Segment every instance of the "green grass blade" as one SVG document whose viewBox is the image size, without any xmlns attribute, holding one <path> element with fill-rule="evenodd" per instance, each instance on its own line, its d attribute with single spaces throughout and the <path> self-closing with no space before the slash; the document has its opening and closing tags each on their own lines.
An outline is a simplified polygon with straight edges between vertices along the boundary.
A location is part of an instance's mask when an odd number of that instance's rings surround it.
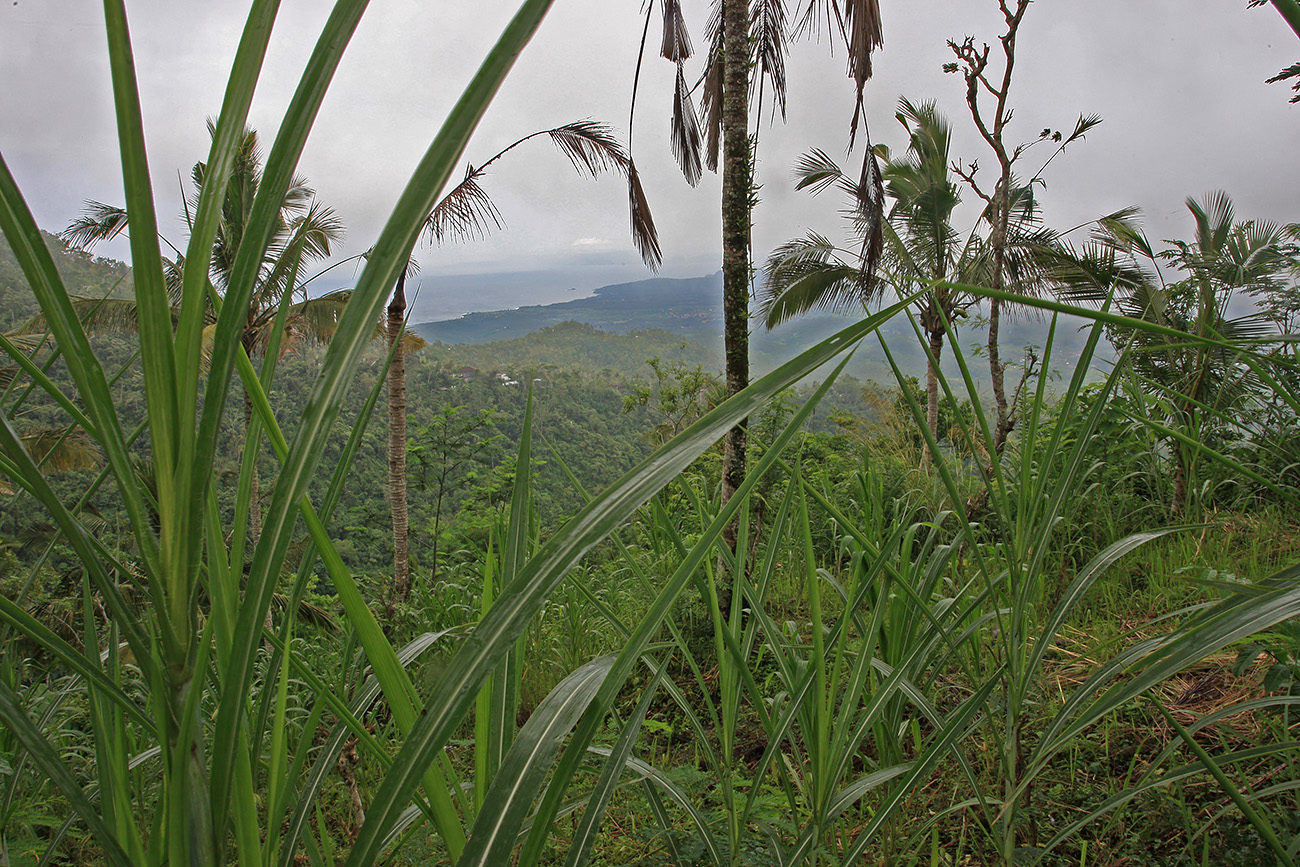
<svg viewBox="0 0 1300 867">
<path fill-rule="evenodd" d="M 499 85 L 549 7 L 549 0 L 532 0 L 522 7 L 448 118 L 408 184 L 379 239 L 331 341 L 321 370 L 303 413 L 271 499 L 260 543 L 255 550 L 248 580 L 248 603 L 241 613 L 238 635 L 249 637 L 237 649 L 230 667 L 230 691 L 241 695 L 250 684 L 258 626 L 291 539 L 296 509 L 322 452 L 322 446 L 363 353 L 371 339 L 389 289 L 407 261 L 425 219 L 456 166 L 465 145 Z M 345 42 L 364 3 L 339 3 L 269 157 L 261 193 L 286 188 L 314 112 L 342 46 L 327 42 L 331 34 Z M 248 297 L 222 308 L 228 324 L 223 338 L 221 320 L 212 362 L 217 400 L 225 400 L 221 380 L 236 354 L 237 321 Z M 233 698 L 219 709 L 217 732 L 220 741 L 232 749 L 242 712 Z M 214 389 L 211 382 L 205 404 L 198 468 L 215 439 L 220 407 L 213 405 Z M 364 827 L 352 863 L 369 862 L 378 856 L 377 844 L 384 834 L 377 831 L 372 838 Z M 363 636 L 376 648 L 371 660 L 379 660 L 387 643 L 381 632 L 366 629 Z M 228 772 L 213 780 L 214 797 L 221 798 L 228 790 Z M 445 835 L 455 833 L 449 824 L 441 829 Z M 449 847 L 457 850 L 455 837 L 448 837 Z M 404 806 L 390 805 L 394 817 Z M 255 271 L 250 263 L 245 273 L 249 279 Z"/>
<path fill-rule="evenodd" d="M 1295 863 L 1270 823 L 1258 813 L 1226 775 L 1212 756 L 1196 741 L 1159 700 L 1151 696 L 1152 703 L 1182 741 L 1189 747 L 1197 758 L 1274 853 L 1282 867 L 1295 867 Z"/>
<path fill-rule="evenodd" d="M 722 865 L 729 862 L 718 848 L 717 840 L 710 827 L 708 818 L 681 788 L 660 770 L 635 757 L 630 757 L 627 761 L 627 767 L 644 778 L 646 782 L 665 794 L 684 811 L 702 840 L 706 851 L 715 865 Z M 592 746 L 589 751 L 598 755 L 608 757 L 610 750 Z M 660 818 L 660 825 L 665 834 L 671 834 L 671 826 Z"/>
<path fill-rule="evenodd" d="M 151 444 L 157 474 L 164 527 L 161 534 L 164 539 L 170 535 L 168 525 L 179 517 L 178 500 L 172 487 L 180 427 L 183 422 L 175 401 L 177 377 L 174 362 L 171 306 L 166 291 L 137 81 L 124 0 L 103 0 L 126 205 L 130 218 L 130 243 L 148 415 L 151 432 Z"/>
<path fill-rule="evenodd" d="M 0 226 L 38 303 L 78 388 L 78 392 L 115 477 L 147 571 L 156 563 L 157 547 L 150 520 L 113 404 L 103 370 L 91 347 L 41 234 L 4 161 L 0 155 Z"/>
<path fill-rule="evenodd" d="M 97 666 L 90 663 L 83 654 L 4 595 L 0 595 L 0 619 L 11 626 L 34 642 L 68 668 L 85 679 L 96 694 L 109 700 L 123 711 L 150 736 L 156 736 L 156 730 L 152 719 L 139 707 Z"/>
<path fill-rule="evenodd" d="M 488 866 L 507 863 L 518 837 L 520 827 L 563 741 L 591 702 L 614 661 L 614 656 L 606 656 L 586 664 L 561 681 L 540 704 L 518 735 L 495 776 L 458 864 L 462 867 Z"/>
<path fill-rule="evenodd" d="M 607 808 L 634 747 L 643 722 L 664 676 L 665 664 L 659 671 L 643 694 L 641 699 L 610 752 L 595 787 L 589 796 L 586 808 L 570 843 L 564 867 L 585 867 L 590 859 L 595 840 Z M 519 867 L 533 867 L 521 862 Z"/>
<path fill-rule="evenodd" d="M 8 731 L 31 757 L 33 761 L 66 799 L 71 810 L 80 817 L 97 841 L 108 863 L 117 867 L 132 867 L 130 859 L 118 843 L 111 830 L 101 818 L 99 809 L 90 801 L 58 754 L 23 710 L 20 699 L 1 678 L 0 680 L 0 717 Z"/>
<path fill-rule="evenodd" d="M 1235 595 L 1203 610 L 1187 624 L 1170 635 L 1140 643 L 1096 670 L 1068 699 L 1043 735 L 1031 758 L 1029 769 L 1035 773 L 1058 751 L 1066 746 L 1082 731 L 1102 717 L 1203 658 L 1234 642 L 1270 628 L 1286 619 L 1300 615 L 1300 567 L 1290 567 L 1262 582 L 1271 588 L 1270 592 Z M 1126 670 L 1132 675 L 1121 682 L 1109 684 L 1118 674 Z M 1102 694 L 1093 702 L 1090 698 L 1104 688 Z"/>
</svg>

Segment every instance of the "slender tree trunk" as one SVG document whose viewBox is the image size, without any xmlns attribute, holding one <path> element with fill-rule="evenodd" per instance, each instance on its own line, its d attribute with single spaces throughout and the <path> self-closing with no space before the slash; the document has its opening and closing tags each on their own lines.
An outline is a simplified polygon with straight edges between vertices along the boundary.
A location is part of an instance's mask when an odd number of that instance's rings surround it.
<svg viewBox="0 0 1300 867">
<path fill-rule="evenodd" d="M 939 401 L 938 370 L 941 359 L 944 337 L 944 331 L 932 331 L 929 336 L 930 352 L 934 359 L 929 362 L 927 369 L 927 425 L 936 442 L 939 437 Z M 927 446 L 925 456 L 926 463 L 933 463 L 935 457 Z"/>
<path fill-rule="evenodd" d="M 990 306 L 987 346 L 997 417 L 993 440 L 994 457 L 1001 455 L 1010 433 L 1014 427 L 1016 420 L 1009 408 L 1005 390 L 1005 376 L 1006 364 L 1001 361 L 999 347 L 1000 318 L 1002 303 L 999 299 L 991 299 Z M 1002 284 L 1000 265 L 995 271 L 994 283 Z M 995 285 L 1000 290 L 1002 285 Z"/>
<path fill-rule="evenodd" d="M 393 600 L 405 601 L 410 594 L 408 517 L 406 479 L 406 391 L 404 357 L 401 345 L 404 329 L 407 305 L 405 293 L 405 270 L 399 278 L 390 304 L 387 309 L 387 341 L 391 356 L 388 378 L 389 405 L 388 423 L 389 497 L 394 549 L 394 586 L 389 608 Z"/>
<path fill-rule="evenodd" d="M 750 260 L 749 249 L 751 218 L 752 161 L 748 129 L 749 52 L 749 12 L 746 0 L 723 0 L 722 18 L 724 80 L 722 114 L 723 155 L 721 212 L 722 218 L 724 336 L 726 390 L 728 398 L 745 388 L 749 381 L 748 349 Z M 723 504 L 727 503 L 744 480 L 746 467 L 747 421 L 743 421 L 729 432 L 725 440 L 721 497 Z M 734 521 L 723 537 L 730 548 L 735 549 L 736 530 Z"/>
</svg>

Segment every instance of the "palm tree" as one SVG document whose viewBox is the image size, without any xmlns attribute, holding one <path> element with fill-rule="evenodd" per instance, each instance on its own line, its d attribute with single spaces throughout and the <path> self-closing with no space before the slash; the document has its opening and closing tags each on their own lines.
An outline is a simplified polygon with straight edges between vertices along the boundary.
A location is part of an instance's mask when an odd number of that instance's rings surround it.
<svg viewBox="0 0 1300 867">
<path fill-rule="evenodd" d="M 916 314 L 928 348 L 926 395 L 927 425 L 934 438 L 940 438 L 938 370 L 947 336 L 975 299 L 958 285 L 991 286 L 1000 272 L 1000 286 L 1031 295 L 1057 280 L 1065 265 L 1079 265 L 1079 258 L 1063 246 L 1055 232 L 1041 225 L 1031 185 L 1010 184 L 999 251 L 980 232 L 997 230 L 993 211 L 1003 206 L 990 200 L 971 232 L 963 236 L 953 225 L 953 214 L 962 197 L 952 169 L 950 127 L 933 103 L 915 104 L 903 98 L 897 116 L 910 133 L 907 152 L 894 159 L 883 145 L 876 148 L 885 161 L 882 172 L 885 190 L 892 203 L 883 226 L 884 243 L 879 280 L 867 266 L 870 223 L 865 214 L 871 193 L 862 180 L 848 177 L 822 150 L 807 154 L 796 168 L 797 188 L 820 192 L 833 185 L 848 197 L 853 249 L 843 250 L 824 235 L 815 232 L 777 247 L 766 264 L 761 309 L 767 328 L 814 309 L 861 309 L 877 300 L 887 286 L 903 297 L 921 292 Z M 1096 276 L 1095 268 L 1078 272 Z"/>
<path fill-rule="evenodd" d="M 1269 314 L 1257 310 L 1234 316 L 1233 302 L 1239 292 L 1264 297 L 1278 290 L 1295 265 L 1289 229 L 1267 221 L 1236 221 L 1231 197 L 1219 190 L 1199 200 L 1189 197 L 1185 203 L 1193 219 L 1195 233 L 1192 241 L 1174 240 L 1169 248 L 1157 252 L 1139 228 L 1127 222 L 1108 221 L 1102 225 L 1104 243 L 1143 264 L 1143 279 L 1136 280 L 1120 300 L 1120 309 L 1127 314 L 1199 338 L 1243 346 L 1273 337 Z M 1198 450 L 1192 443 L 1200 442 L 1208 427 L 1242 405 L 1260 385 L 1238 349 L 1190 340 L 1185 342 L 1148 332 L 1122 332 L 1122 340 L 1132 342 L 1131 364 L 1146 389 L 1165 408 L 1172 427 L 1180 436 L 1171 437 L 1174 469 L 1172 512 L 1179 515 L 1190 507 Z M 1163 261 L 1182 274 L 1181 279 L 1167 281 L 1160 265 Z"/>
<path fill-rule="evenodd" d="M 621 175 L 628 182 L 632 239 L 648 268 L 657 271 L 662 257 L 654 222 L 632 160 L 607 124 L 585 119 L 528 134 L 507 146 L 478 166 L 468 165 L 464 179 L 437 204 L 425 221 L 425 232 L 430 242 L 439 243 L 448 238 L 468 239 L 484 236 L 493 229 L 503 227 L 503 218 L 481 184 L 489 168 L 512 150 L 535 138 L 547 136 L 578 172 L 596 178 L 610 170 Z M 391 617 L 394 601 L 405 600 L 410 593 L 408 508 L 406 490 L 406 439 L 405 348 L 394 349 L 399 340 L 411 342 L 404 326 L 407 312 L 406 282 L 413 269 L 409 266 L 399 277 L 386 312 L 385 332 L 390 351 L 389 384 L 389 503 L 394 542 L 394 591 L 388 603 Z"/>
<path fill-rule="evenodd" d="M 850 146 L 862 119 L 863 87 L 871 75 L 871 54 L 883 41 L 878 0 L 807 0 L 801 15 L 788 17 L 785 0 L 735 0 L 713 0 L 708 30 L 709 45 L 699 82 L 703 123 L 695 111 L 683 66 L 693 52 L 680 0 L 660 0 L 663 23 L 660 55 L 677 65 L 671 128 L 671 146 L 687 181 L 693 185 L 699 181 L 704 165 L 717 172 L 721 147 L 722 192 L 721 197 L 725 380 L 729 397 L 748 385 L 749 300 L 752 280 L 751 245 L 752 211 L 756 201 L 753 173 L 756 136 L 750 134 L 750 92 L 758 84 L 759 117 L 766 86 L 784 118 L 786 99 L 785 59 L 791 38 L 820 32 L 823 26 L 838 36 L 846 49 L 849 73 L 858 90 L 850 131 Z M 745 478 L 747 427 L 743 421 L 729 432 L 725 440 L 721 497 L 724 505 Z M 871 193 L 863 213 L 873 218 L 866 264 L 870 270 L 879 251 L 880 178 L 870 147 L 864 150 L 863 187 Z M 646 3 L 647 31 L 656 4 Z M 725 541 L 734 550 L 734 526 L 727 531 Z M 635 111 L 636 86 L 634 82 L 632 103 Z"/>
<path fill-rule="evenodd" d="M 947 332 L 972 300 L 950 283 L 976 281 L 985 261 L 983 244 L 974 232 L 963 239 L 952 226 L 952 213 L 960 201 L 959 189 L 950 174 L 950 128 L 931 102 L 916 105 L 905 99 L 900 101 L 899 118 L 910 133 L 907 153 L 893 160 L 885 147 L 876 148 L 886 161 L 881 171 L 886 192 L 893 202 L 883 226 L 882 281 L 869 268 L 870 239 L 863 234 L 871 228 L 867 215 L 871 193 L 862 179 L 852 180 L 821 150 L 806 155 L 796 168 L 797 188 L 819 192 L 833 185 L 846 194 L 853 205 L 849 212 L 855 249 L 842 250 L 818 232 L 786 243 L 773 252 L 765 266 L 762 314 L 769 329 L 795 316 L 816 309 L 849 309 L 873 303 L 890 284 L 902 297 L 929 286 L 919 303 L 919 322 L 928 342 L 931 357 L 927 378 L 927 423 L 933 435 L 938 436 L 938 368 Z"/>
<path fill-rule="evenodd" d="M 345 291 L 307 299 L 300 273 L 304 265 L 330 257 L 332 246 L 342 239 L 343 227 L 335 212 L 315 201 L 315 192 L 303 178 L 295 178 L 286 192 L 270 244 L 263 255 L 241 340 L 250 356 L 262 354 L 274 344 L 282 355 L 305 343 L 329 340 L 350 295 Z M 209 278 L 213 291 L 222 295 L 228 288 L 235 260 L 261 179 L 261 158 L 257 131 L 246 127 L 234 161 L 213 248 Z M 129 228 L 126 209 L 90 201 L 82 214 L 59 235 L 72 248 L 90 250 L 96 243 L 116 237 Z M 73 301 L 88 331 L 136 331 L 138 311 L 133 299 L 82 299 Z M 167 283 L 175 301 L 184 271 L 184 257 L 178 246 L 170 245 L 175 257 L 164 262 Z M 258 476 L 253 463 L 249 532 L 254 545 L 260 535 L 261 515 L 258 503 Z M 196 208 L 208 168 L 200 161 L 191 171 L 192 190 L 186 201 L 186 217 Z M 244 395 L 244 429 L 247 434 L 253 415 L 252 402 Z M 39 319 L 29 323 L 28 329 L 44 328 Z M 208 325 L 216 322 L 210 309 Z M 209 134 L 214 134 L 215 126 L 209 121 Z"/>
</svg>

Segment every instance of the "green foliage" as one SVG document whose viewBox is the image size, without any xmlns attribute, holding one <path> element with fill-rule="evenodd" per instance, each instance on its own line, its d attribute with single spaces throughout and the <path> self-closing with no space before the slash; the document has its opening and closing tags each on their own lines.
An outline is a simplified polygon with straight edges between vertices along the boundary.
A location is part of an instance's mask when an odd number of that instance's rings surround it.
<svg viewBox="0 0 1300 867">
<path fill-rule="evenodd" d="M 655 352 L 649 383 L 619 374 L 611 360 L 649 345 L 569 326 L 537 339 L 590 341 L 597 370 L 531 363 L 523 350 L 507 365 L 437 346 L 411 357 L 417 582 L 409 601 L 382 625 L 375 613 L 387 565 L 382 432 L 369 419 L 384 383 L 384 354 L 371 345 L 379 311 L 478 116 L 548 4 L 526 2 L 417 171 L 358 283 L 331 343 L 252 365 L 243 339 L 259 278 L 297 266 L 274 240 L 307 128 L 362 5 L 344 0 L 335 11 L 242 220 L 238 251 L 222 239 L 252 91 L 275 3 L 255 2 L 200 187 L 181 285 L 171 287 L 158 248 L 123 9 L 107 4 L 132 241 L 139 340 L 90 340 L 78 292 L 112 299 L 127 272 L 51 245 L 0 163 L 0 223 L 14 252 L 0 263 L 0 313 L 27 323 L 34 298 L 55 340 L 0 340 L 8 368 L 0 390 L 0 854 L 6 860 L 128 864 L 551 863 L 861 864 L 873 856 L 886 863 L 1192 863 L 1222 849 L 1225 861 L 1292 857 L 1300 776 L 1292 718 L 1299 701 L 1295 422 L 1300 406 L 1293 345 L 1244 341 L 1223 326 L 1222 289 L 1241 279 L 1255 228 L 1201 212 L 1202 235 L 1165 256 L 1186 278 L 1161 287 L 1163 319 L 1032 303 L 1093 318 L 1080 366 L 1054 396 L 1055 320 L 1027 388 L 1023 424 L 1001 453 L 965 355 L 952 344 L 960 379 L 934 372 L 938 425 L 927 424 L 919 385 L 884 345 L 897 387 L 850 381 L 841 366 L 815 387 L 795 383 L 923 298 L 990 291 L 917 278 L 915 294 L 819 343 L 727 402 L 713 401 L 703 361 Z M 750 472 L 734 497 L 721 504 L 716 441 L 742 418 L 751 418 Z M 1167 526 L 1168 466 L 1180 453 L 1196 463 L 1194 501 L 1217 525 Z M 1269 299 L 1270 328 L 1294 325 L 1294 258 L 1251 285 Z M 1087 367 L 1107 327 L 1138 352 L 1098 383 Z M 1255 686 L 1205 706 L 1181 680 L 1232 676 Z M 243 456 L 230 443 L 234 376 L 256 420 Z M 248 547 L 254 468 L 270 481 L 264 534 Z M 600 835 L 609 812 L 635 833 Z"/>
</svg>

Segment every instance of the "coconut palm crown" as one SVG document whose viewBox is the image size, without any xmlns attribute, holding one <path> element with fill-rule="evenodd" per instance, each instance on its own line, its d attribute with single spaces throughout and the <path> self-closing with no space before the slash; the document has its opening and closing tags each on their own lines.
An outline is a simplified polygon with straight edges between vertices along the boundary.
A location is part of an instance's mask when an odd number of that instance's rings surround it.
<svg viewBox="0 0 1300 867">
<path fill-rule="evenodd" d="M 328 340 L 348 299 L 348 292 L 336 292 L 312 299 L 306 299 L 301 269 L 310 263 L 326 259 L 343 236 L 343 225 L 334 210 L 317 202 L 314 191 L 303 177 L 295 177 L 284 197 L 271 240 L 265 252 L 258 273 L 242 341 L 250 355 L 267 349 L 276 315 L 286 292 L 304 297 L 291 303 L 280 344 L 281 351 L 289 351 L 304 342 Z M 246 128 L 238 150 L 222 208 L 209 271 L 212 287 L 223 295 L 228 289 L 235 260 L 261 179 L 261 156 L 257 131 Z M 125 208 L 88 200 L 85 211 L 58 236 L 72 248 L 89 250 L 97 243 L 115 238 L 130 228 Z M 88 331 L 135 331 L 138 313 L 132 299 L 77 299 L 78 312 L 85 314 Z M 175 255 L 164 262 L 169 292 L 178 297 L 185 260 L 178 246 L 168 243 Z M 186 199 L 186 224 L 198 203 L 208 167 L 200 161 L 191 170 L 193 189 Z M 209 121 L 209 134 L 215 130 Z M 209 324 L 216 319 L 209 313 Z"/>
</svg>

